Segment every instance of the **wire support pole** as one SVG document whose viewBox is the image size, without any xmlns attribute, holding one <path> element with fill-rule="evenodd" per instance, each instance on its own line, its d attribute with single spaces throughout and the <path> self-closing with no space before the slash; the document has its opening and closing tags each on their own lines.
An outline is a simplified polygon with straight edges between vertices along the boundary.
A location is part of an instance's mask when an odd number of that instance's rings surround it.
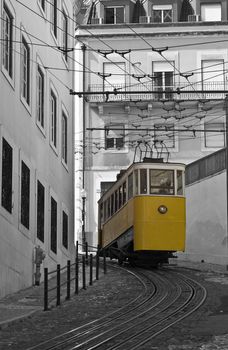
<svg viewBox="0 0 228 350">
<path fill-rule="evenodd" d="M 226 127 L 226 139 L 225 137 L 226 143 L 226 177 L 226 216 L 227 234 L 227 242 L 228 240 L 228 147 L 227 149 L 228 141 L 228 93 L 225 98 L 225 109 Z M 228 246 L 227 249 L 228 250 Z M 227 252 L 228 255 L 228 251 Z M 228 268 L 228 265 L 227 266 Z"/>
</svg>

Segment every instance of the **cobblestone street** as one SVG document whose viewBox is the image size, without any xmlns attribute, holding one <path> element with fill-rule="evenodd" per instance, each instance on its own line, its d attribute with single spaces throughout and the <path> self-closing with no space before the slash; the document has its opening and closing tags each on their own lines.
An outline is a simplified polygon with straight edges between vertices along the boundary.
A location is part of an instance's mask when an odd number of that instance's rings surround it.
<svg viewBox="0 0 228 350">
<path fill-rule="evenodd" d="M 122 270 L 114 270 L 110 269 L 106 275 L 101 275 L 100 279 L 91 286 L 87 287 L 87 290 L 80 290 L 79 295 L 72 297 L 70 301 L 66 301 L 59 307 L 55 307 L 49 311 L 45 312 L 40 309 L 29 317 L 19 322 L 15 322 L 0 330 L 0 349 L 24 350 L 49 338 L 79 326 L 85 323 L 99 318 L 108 313 L 113 311 L 122 306 L 125 302 L 130 300 L 137 296 L 140 292 L 142 287 L 133 277 Z M 152 342 L 145 345 L 142 349 L 177 350 L 209 350 L 213 349 L 228 350 L 228 281 L 227 274 L 210 271 L 200 271 L 188 269 L 177 268 L 178 271 L 186 271 L 191 276 L 201 281 L 208 290 L 208 296 L 206 302 L 199 311 L 175 326 L 168 329 L 166 333 L 163 333 Z"/>
</svg>

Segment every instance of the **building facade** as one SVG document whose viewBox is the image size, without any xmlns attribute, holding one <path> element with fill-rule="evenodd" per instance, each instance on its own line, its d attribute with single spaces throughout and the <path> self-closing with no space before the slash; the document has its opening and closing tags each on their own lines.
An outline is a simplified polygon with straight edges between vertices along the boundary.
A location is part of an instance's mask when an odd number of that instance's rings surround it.
<svg viewBox="0 0 228 350">
<path fill-rule="evenodd" d="M 162 157 L 167 161 L 189 163 L 221 148 L 225 147 L 225 126 L 226 112 L 224 108 L 224 100 L 227 90 L 227 64 L 228 52 L 227 45 L 228 1 L 148 0 L 144 1 L 116 0 L 93 1 L 85 12 L 84 21 L 76 30 L 76 46 L 77 60 L 84 63 L 78 66 L 77 79 L 82 82 L 75 86 L 78 113 L 81 117 L 78 126 L 82 133 L 76 135 L 76 154 L 78 182 L 82 181 L 77 195 L 79 200 L 81 188 L 85 189 L 87 194 L 85 204 L 85 235 L 87 240 L 93 244 L 97 243 L 97 201 L 102 193 L 116 178 L 116 174 L 134 161 L 138 161 L 144 156 Z M 80 225 L 83 221 L 80 208 L 76 220 L 78 235 L 80 235 Z"/>
<path fill-rule="evenodd" d="M 1 107 L 0 118 L 0 192 L 1 196 L 0 209 L 0 297 L 34 284 L 34 273 L 38 272 L 36 283 L 39 283 L 40 276 L 35 259 L 37 251 L 41 253 L 41 280 L 43 277 L 43 266 L 53 270 L 58 262 L 65 265 L 67 260 L 74 257 L 74 168 L 73 139 L 74 127 L 73 100 L 68 91 L 73 87 L 73 62 L 72 49 L 74 42 L 74 21 L 73 17 L 74 1 L 69 0 L 29 1 L 1 0 L 1 38 L 0 53 L 1 61 L 0 84 L 0 103 Z"/>
</svg>

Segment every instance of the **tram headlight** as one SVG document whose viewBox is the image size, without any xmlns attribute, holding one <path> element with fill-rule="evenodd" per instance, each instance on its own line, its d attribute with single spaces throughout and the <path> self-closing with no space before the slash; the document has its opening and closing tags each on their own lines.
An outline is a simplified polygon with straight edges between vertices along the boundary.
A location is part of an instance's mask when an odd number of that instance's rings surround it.
<svg viewBox="0 0 228 350">
<path fill-rule="evenodd" d="M 168 208 L 164 205 L 160 205 L 162 206 L 159 206 L 158 210 L 160 214 L 165 214 L 168 210 Z"/>
</svg>

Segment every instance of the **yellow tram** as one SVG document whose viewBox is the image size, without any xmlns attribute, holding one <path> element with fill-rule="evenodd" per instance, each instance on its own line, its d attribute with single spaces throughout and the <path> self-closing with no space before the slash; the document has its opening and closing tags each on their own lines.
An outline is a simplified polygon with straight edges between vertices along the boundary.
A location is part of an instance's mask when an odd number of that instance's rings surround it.
<svg viewBox="0 0 228 350">
<path fill-rule="evenodd" d="M 101 250 L 111 257 L 117 258 L 120 264 L 127 259 L 131 264 L 154 266 L 168 262 L 168 258 L 173 257 L 173 252 L 185 250 L 185 229 L 186 223 L 185 204 L 184 181 L 185 164 L 165 163 L 160 159 L 144 158 L 144 162 L 134 163 L 127 169 L 123 171 L 118 175 L 117 180 L 107 192 L 102 196 L 98 202 L 99 212 L 98 218 L 99 234 L 99 243 Z"/>
</svg>

